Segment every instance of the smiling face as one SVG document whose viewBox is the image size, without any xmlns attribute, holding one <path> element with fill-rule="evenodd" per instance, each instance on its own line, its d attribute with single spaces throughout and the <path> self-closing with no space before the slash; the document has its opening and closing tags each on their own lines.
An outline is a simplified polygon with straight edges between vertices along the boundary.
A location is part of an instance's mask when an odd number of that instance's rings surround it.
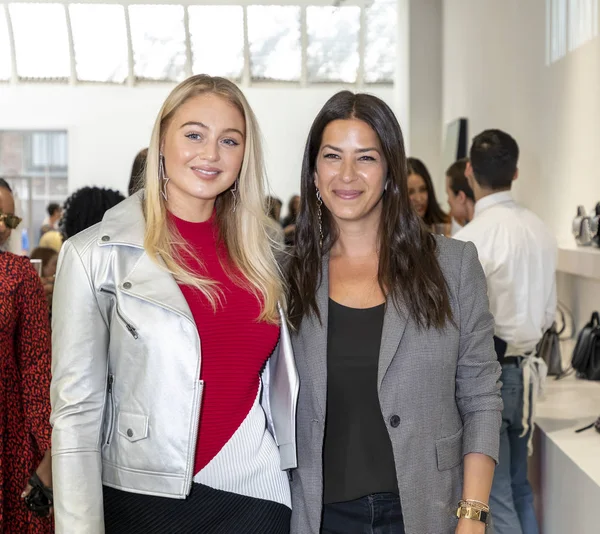
<svg viewBox="0 0 600 534">
<path fill-rule="evenodd" d="M 316 162 L 315 183 L 320 192 L 324 204 L 337 221 L 357 221 L 371 216 L 380 217 L 382 206 L 381 202 L 387 173 L 387 166 L 379 139 L 374 130 L 365 122 L 355 119 L 331 121 L 324 130 Z"/>
<path fill-rule="evenodd" d="M 189 220 L 197 220 L 199 213 L 211 215 L 217 196 L 231 188 L 238 177 L 242 166 L 245 146 L 245 120 L 239 109 L 222 97 L 207 92 L 189 99 L 177 109 L 167 126 L 161 145 L 161 151 L 164 157 L 166 175 L 169 179 L 167 186 L 167 204 L 170 210 L 180 217 Z"/>
<path fill-rule="evenodd" d="M 428 202 L 428 194 L 426 182 L 420 175 L 412 173 L 408 177 L 407 183 L 408 187 L 408 191 L 411 204 L 419 216 L 423 218 L 427 212 Z"/>
</svg>

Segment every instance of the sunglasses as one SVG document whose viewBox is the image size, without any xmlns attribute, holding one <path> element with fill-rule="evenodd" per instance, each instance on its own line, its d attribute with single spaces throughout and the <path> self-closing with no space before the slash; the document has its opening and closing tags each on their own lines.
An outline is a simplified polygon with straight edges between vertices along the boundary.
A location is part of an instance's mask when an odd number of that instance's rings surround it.
<svg viewBox="0 0 600 534">
<path fill-rule="evenodd" d="M 13 214 L 9 214 L 0 212 L 0 222 L 3 222 L 7 228 L 12 229 L 16 229 L 21 222 L 22 222 L 22 218 L 19 217 Z"/>
</svg>

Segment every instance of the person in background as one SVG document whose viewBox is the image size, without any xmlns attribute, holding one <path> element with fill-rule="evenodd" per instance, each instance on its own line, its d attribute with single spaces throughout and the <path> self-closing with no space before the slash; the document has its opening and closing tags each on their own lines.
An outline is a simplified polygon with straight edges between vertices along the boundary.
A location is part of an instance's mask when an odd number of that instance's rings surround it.
<svg viewBox="0 0 600 534">
<path fill-rule="evenodd" d="M 484 534 L 487 503 L 497 456 L 501 409 L 498 378 L 501 372 L 493 348 L 493 318 L 489 312 L 484 275 L 474 246 L 431 234 L 424 226 L 409 201 L 403 136 L 392 109 L 375 96 L 344 91 L 332 96 L 313 122 L 304 152 L 301 181 L 303 203 L 297 222 L 296 242 L 287 270 L 290 290 L 289 317 L 295 329 L 292 341 L 301 382 L 297 415 L 298 467 L 292 474 L 292 534 L 372 533 L 377 534 Z M 483 512 L 477 519 L 464 516 Z"/>
<path fill-rule="evenodd" d="M 30 259 L 39 259 L 42 263 L 42 274 L 41 278 L 50 311 L 52 307 L 52 301 L 54 286 L 54 278 L 56 273 L 58 256 L 58 252 L 52 248 L 37 247 L 37 248 L 33 250 L 30 256 Z"/>
<path fill-rule="evenodd" d="M 134 160 L 131 171 L 129 184 L 128 185 L 128 194 L 131 196 L 144 187 L 144 177 L 147 159 L 148 149 L 144 148 L 138 152 Z"/>
<path fill-rule="evenodd" d="M 61 232 L 67 240 L 78 233 L 101 221 L 106 211 L 115 206 L 126 198 L 119 191 L 105 188 L 95 187 L 84 187 L 74 192 L 65 202 L 64 209 L 64 215 L 61 221 Z"/>
<path fill-rule="evenodd" d="M 500 441 L 500 458 L 495 473 L 491 495 L 495 534 L 537 534 L 539 530 L 534 509 L 534 497 L 527 477 L 528 453 L 533 427 L 533 410 L 541 381 L 545 379 L 546 365 L 535 353 L 536 346 L 545 331 L 554 321 L 557 300 L 555 274 L 557 257 L 557 243 L 551 232 L 536 215 L 516 203 L 511 194 L 512 183 L 518 178 L 519 147 L 509 134 L 499 130 L 486 130 L 474 138 L 466 171 L 476 200 L 473 220 L 454 236 L 457 240 L 469 241 L 475 244 L 486 276 L 491 310 L 495 320 L 495 342 L 498 358 L 502 366 L 502 396 L 504 403 Z"/>
<path fill-rule="evenodd" d="M 289 246 L 293 246 L 295 239 L 294 237 L 295 233 L 295 225 L 297 217 L 300 211 L 301 199 L 299 195 L 294 195 L 290 200 L 288 204 L 288 213 L 281 223 L 284 229 L 285 240 L 285 244 Z"/>
<path fill-rule="evenodd" d="M 194 75 L 173 88 L 157 115 L 150 142 L 144 189 L 108 211 L 101 223 L 69 239 L 61 251 L 54 298 L 52 408 L 56 527 L 58 534 L 172 534 L 176 533 L 287 534 L 290 528 L 291 500 L 287 470 L 296 466 L 295 415 L 298 381 L 285 318 L 285 294 L 275 255 L 282 249 L 268 237 L 275 223 L 266 216 L 264 167 L 259 128 L 254 114 L 240 88 L 225 78 Z M 70 220 L 70 206 L 64 219 Z"/>
<path fill-rule="evenodd" d="M 8 534 L 47 534 L 52 532 L 52 520 L 34 515 L 26 506 L 22 499 L 32 490 L 26 483 L 35 472 L 45 487 L 51 487 L 52 481 L 50 445 L 51 429 L 49 421 L 50 411 L 50 328 L 47 304 L 39 277 L 27 257 L 20 256 L 1 250 L 0 255 L 0 477 L 0 530 Z M 4 245 L 9 238 L 11 231 L 17 228 L 20 219 L 14 215 L 14 201 L 10 187 L 5 180 L 0 179 L 0 245 Z"/>
<path fill-rule="evenodd" d="M 38 247 L 44 248 L 48 248 L 52 249 L 56 252 L 59 253 L 63 243 L 63 236 L 61 232 L 57 230 L 51 229 L 44 233 L 41 237 L 39 242 Z"/>
<path fill-rule="evenodd" d="M 473 219 L 475 203 L 475 199 L 473 191 L 465 174 L 468 158 L 463 158 L 450 165 L 446 172 L 446 189 L 451 219 L 451 231 L 450 235 L 454 235 L 463 227 Z"/>
<path fill-rule="evenodd" d="M 60 220 L 62 216 L 62 209 L 60 205 L 56 203 L 50 203 L 47 208 L 48 217 L 45 220 L 40 230 L 40 236 L 51 230 L 58 230 L 58 225 Z"/>
<path fill-rule="evenodd" d="M 408 176 L 407 183 L 409 196 L 412 206 L 428 228 L 432 231 L 436 231 L 445 235 L 449 235 L 450 229 L 450 218 L 440 207 L 437 200 L 432 180 L 428 170 L 422 161 L 416 158 L 409 157 L 407 160 L 408 168 Z"/>
<path fill-rule="evenodd" d="M 280 219 L 282 204 L 281 200 L 275 197 L 271 196 L 267 196 L 266 199 L 267 210 L 268 216 L 275 221 L 281 226 L 281 217 Z"/>
</svg>

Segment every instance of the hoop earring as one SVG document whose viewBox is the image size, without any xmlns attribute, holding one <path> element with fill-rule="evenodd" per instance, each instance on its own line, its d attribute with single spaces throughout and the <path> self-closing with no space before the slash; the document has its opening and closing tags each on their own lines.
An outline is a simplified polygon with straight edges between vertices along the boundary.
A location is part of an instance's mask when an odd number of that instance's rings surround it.
<svg viewBox="0 0 600 534">
<path fill-rule="evenodd" d="M 159 153 L 159 178 L 161 181 L 161 193 L 165 200 L 168 201 L 167 190 L 167 185 L 170 179 L 166 175 L 164 159 L 164 155 L 161 153 Z"/>
<path fill-rule="evenodd" d="M 317 203 L 317 209 L 319 224 L 319 233 L 320 237 L 319 242 L 319 247 L 322 248 L 323 244 L 323 239 L 322 216 L 322 208 L 321 210 L 322 204 L 323 204 L 321 195 L 319 190 L 318 187 L 316 191 Z"/>
<path fill-rule="evenodd" d="M 230 190 L 232 194 L 233 198 L 233 207 L 232 212 L 235 213 L 237 205 L 237 197 L 236 193 L 238 184 L 238 179 L 236 179 L 233 186 Z"/>
</svg>

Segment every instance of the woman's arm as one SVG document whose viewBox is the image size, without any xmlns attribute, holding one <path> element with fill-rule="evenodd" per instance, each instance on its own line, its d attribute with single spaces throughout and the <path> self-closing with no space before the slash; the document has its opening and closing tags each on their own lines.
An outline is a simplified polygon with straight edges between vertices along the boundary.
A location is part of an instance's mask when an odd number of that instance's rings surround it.
<svg viewBox="0 0 600 534">
<path fill-rule="evenodd" d="M 52 406 L 52 462 L 54 482 L 54 507 L 57 534 L 104 534 L 101 447 L 104 405 L 107 387 L 108 328 L 100 312 L 93 284 L 75 245 L 68 241 L 63 246 L 60 257 L 54 291 L 53 314 L 53 345 L 51 394 Z"/>
<path fill-rule="evenodd" d="M 34 438 L 40 457 L 44 455 L 46 461 L 41 463 L 41 469 L 35 466 L 43 483 L 50 487 L 52 483 L 51 471 L 49 467 L 49 454 L 51 434 L 50 417 L 50 397 L 49 392 L 51 376 L 51 338 L 48 307 L 43 288 L 39 277 L 28 261 L 24 260 L 22 279 L 16 293 L 16 303 L 18 318 L 16 337 L 16 355 L 20 373 L 23 408 L 25 419 L 25 428 Z"/>
<path fill-rule="evenodd" d="M 498 459 L 502 404 L 499 379 L 501 371 L 493 345 L 494 321 L 489 309 L 485 276 L 477 257 L 475 246 L 471 243 L 466 243 L 463 252 L 459 292 L 458 296 L 460 312 L 459 320 L 460 334 L 459 357 L 456 378 L 456 395 L 457 403 L 464 425 L 463 441 L 464 471 L 463 499 L 477 500 L 487 504 L 492 483 L 495 465 Z M 461 519 L 457 532 L 483 532 L 484 524 L 468 519 Z"/>
</svg>

